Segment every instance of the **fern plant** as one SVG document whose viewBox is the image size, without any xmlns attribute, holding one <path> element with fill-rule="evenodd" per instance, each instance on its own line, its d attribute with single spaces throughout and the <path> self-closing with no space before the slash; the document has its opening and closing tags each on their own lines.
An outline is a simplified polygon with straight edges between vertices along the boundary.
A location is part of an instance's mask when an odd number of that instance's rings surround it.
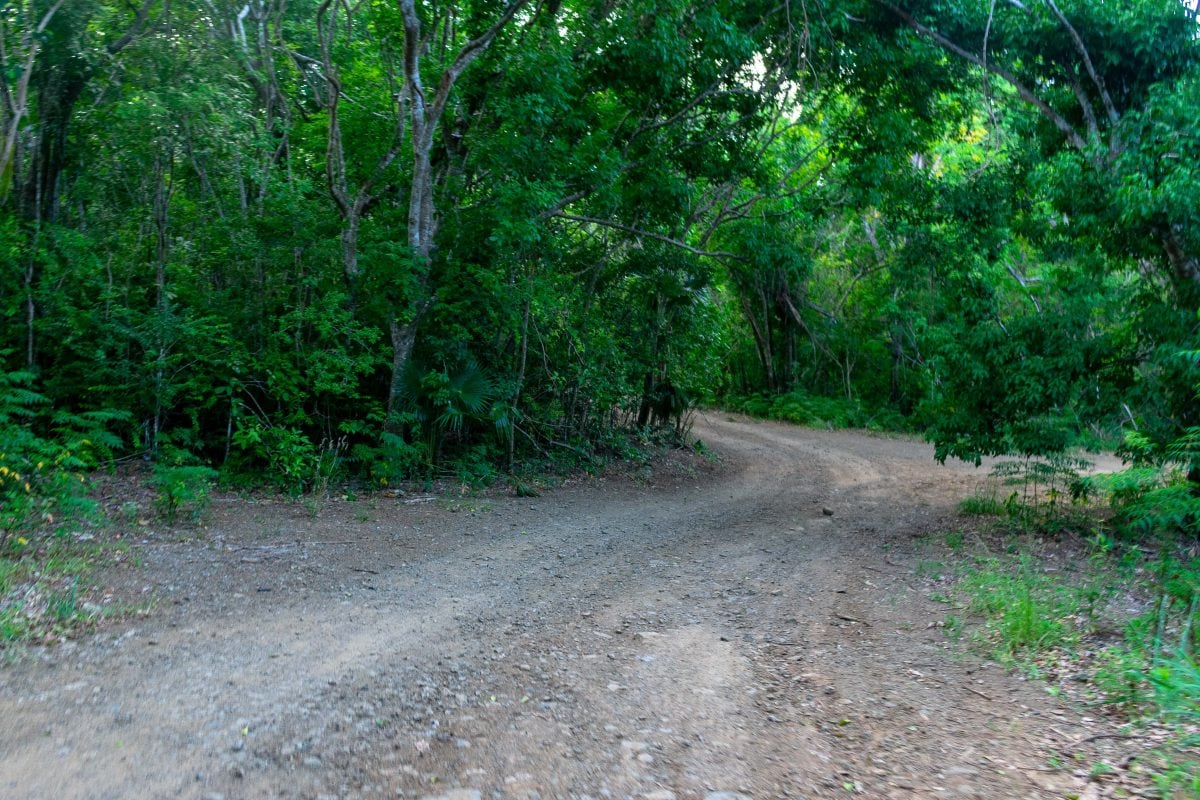
<svg viewBox="0 0 1200 800">
<path fill-rule="evenodd" d="M 1162 535 L 1200 536 L 1200 493 L 1195 482 L 1189 478 L 1200 464 L 1200 428 L 1190 428 L 1180 437 L 1161 448 L 1143 434 L 1133 431 L 1125 435 L 1124 451 L 1133 464 L 1129 468 L 1115 473 L 1090 477 L 1083 481 L 1083 491 L 1107 495 L 1117 515 L 1115 520 L 1128 534 L 1140 538 Z"/>
<path fill-rule="evenodd" d="M 74 413 L 52 411 L 48 399 L 31 388 L 35 377 L 26 371 L 0 372 L 0 551 L 9 551 L 13 541 L 25 540 L 20 534 L 41 523 L 50 523 L 67 515 L 91 513 L 95 506 L 85 498 L 86 480 L 84 473 L 111 459 L 122 442 L 109 428 L 128 421 L 127 413 L 106 410 Z"/>
</svg>

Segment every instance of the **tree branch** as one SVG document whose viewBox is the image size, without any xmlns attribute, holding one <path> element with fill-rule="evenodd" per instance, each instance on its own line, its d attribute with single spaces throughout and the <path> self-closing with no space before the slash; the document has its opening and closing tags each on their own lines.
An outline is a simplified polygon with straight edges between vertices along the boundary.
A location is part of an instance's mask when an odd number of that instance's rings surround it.
<svg viewBox="0 0 1200 800">
<path fill-rule="evenodd" d="M 1096 69 L 1080 34 L 1061 11 L 1054 0 L 1044 0 L 1070 35 L 1082 59 L 1089 76 L 1099 92 L 1103 104 L 1110 123 L 1114 124 L 1118 122 L 1120 118 L 1110 95 Z"/>
<path fill-rule="evenodd" d="M 318 34 L 322 55 L 326 88 L 325 106 L 329 115 L 326 156 L 326 172 L 327 184 L 330 195 L 343 218 L 349 218 L 352 208 L 347 181 L 343 146 L 338 113 L 338 105 L 341 92 L 340 82 L 336 76 L 332 61 L 332 38 L 334 34 L 325 19 L 334 0 L 324 0 L 320 5 L 317 12 Z"/>
<path fill-rule="evenodd" d="M 57 0 L 44 14 L 33 31 L 25 34 L 20 42 L 26 50 L 14 93 L 9 92 L 6 78 L 0 78 L 0 82 L 5 83 L 3 98 L 8 109 L 8 119 L 0 119 L 5 124 L 1 131 L 3 139 L 0 143 L 0 203 L 7 199 L 15 157 L 17 139 L 21 121 L 28 109 L 28 90 L 41 42 L 40 38 L 65 0 Z M 0 66 L 6 66 L 7 54 L 0 50 L 4 58 L 0 60 Z"/>
<path fill-rule="evenodd" d="M 1075 95 L 1084 117 L 1090 137 L 1094 139 L 1099 139 L 1099 134 L 1098 121 L 1096 117 L 1090 100 L 1079 81 L 1072 76 L 1070 83 L 1072 91 Z"/>
<path fill-rule="evenodd" d="M 994 65 L 958 45 L 943 35 L 916 20 L 912 15 L 886 0 L 875 0 L 876 3 L 888 9 L 919 34 L 933 41 L 943 48 L 965 60 L 1000 77 L 1012 86 L 1021 98 L 1038 110 L 1041 115 L 1052 123 L 1065 135 L 1072 146 L 1081 151 L 1086 151 L 1087 142 L 1064 117 L 1052 108 L 1019 80 L 1016 76 L 1006 69 Z"/>
<path fill-rule="evenodd" d="M 676 247 L 697 256 L 738 260 L 742 259 L 735 254 L 723 251 L 709 251 L 694 247 L 677 239 L 665 235 L 639 229 L 635 227 L 612 221 L 598 218 L 568 214 L 564 212 L 556 212 L 549 216 L 586 224 L 591 224 L 623 231 L 641 237 L 653 239 Z"/>
<path fill-rule="evenodd" d="M 459 53 L 452 64 L 443 74 L 429 115 L 433 121 L 440 119 L 451 90 L 461 73 L 489 47 L 502 28 L 523 8 L 528 5 L 529 0 L 513 0 L 489 29 L 475 39 L 468 42 Z M 406 8 L 411 6 L 411 2 L 403 2 Z M 407 10 L 406 13 L 406 29 L 407 27 Z"/>
<path fill-rule="evenodd" d="M 331 59 L 333 30 L 324 22 L 334 0 L 324 0 L 318 8 L 318 27 L 322 56 L 323 77 L 327 85 L 327 108 L 329 115 L 329 128 L 327 145 L 326 174 L 330 194 L 343 218 L 350 220 L 358 218 L 375 198 L 374 188 L 399 154 L 406 126 L 403 106 L 408 96 L 408 84 L 403 87 L 399 96 L 392 135 L 388 149 L 378 160 L 372 174 L 359 185 L 352 201 L 346 166 L 338 108 L 340 100 L 345 97 Z M 315 65 L 319 62 L 292 51 L 293 58 Z"/>
<path fill-rule="evenodd" d="M 998 121 L 995 112 L 989 79 L 988 60 L 990 36 L 995 14 L 996 0 L 991 0 L 989 7 L 989 13 L 983 36 L 982 47 L 983 74 L 982 85 L 983 93 L 989 116 L 993 126 L 998 128 Z"/>
<path fill-rule="evenodd" d="M 116 55 L 133 41 L 144 30 L 151 9 L 158 0 L 145 0 L 140 8 L 135 11 L 135 18 L 133 23 L 120 38 L 105 47 L 110 55 Z M 169 4 L 168 0 L 164 0 L 164 12 Z"/>
</svg>

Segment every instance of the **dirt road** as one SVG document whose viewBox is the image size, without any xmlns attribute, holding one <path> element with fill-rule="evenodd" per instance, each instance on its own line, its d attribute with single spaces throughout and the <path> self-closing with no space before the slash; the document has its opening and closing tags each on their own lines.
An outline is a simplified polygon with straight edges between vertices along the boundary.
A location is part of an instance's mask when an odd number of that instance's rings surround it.
<svg viewBox="0 0 1200 800">
<path fill-rule="evenodd" d="M 1033 684 L 962 655 L 933 625 L 946 614 L 915 576 L 924 543 L 953 525 L 954 506 L 982 476 L 968 466 L 936 466 L 930 447 L 915 441 L 709 416 L 694 431 L 722 460 L 716 467 L 685 457 L 643 479 L 597 479 L 557 489 L 538 498 L 335 501 L 313 518 L 291 503 L 224 499 L 206 531 L 147 530 L 143 568 L 113 579 L 138 581 L 155 606 L 150 615 L 0 669 L 0 798 L 75 798 L 647 798 L 1047 798 L 1081 794 L 1084 779 L 1045 768 L 1048 754 L 1076 731 L 1076 718 Z"/>
</svg>

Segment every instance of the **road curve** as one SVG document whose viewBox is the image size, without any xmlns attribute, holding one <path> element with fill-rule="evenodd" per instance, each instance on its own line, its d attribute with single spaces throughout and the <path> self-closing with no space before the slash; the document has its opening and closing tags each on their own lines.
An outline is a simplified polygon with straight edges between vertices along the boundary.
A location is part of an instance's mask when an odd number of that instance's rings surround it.
<svg viewBox="0 0 1200 800">
<path fill-rule="evenodd" d="M 934 625 L 945 615 L 915 575 L 980 474 L 964 465 L 937 466 L 928 445 L 911 439 L 815 430 L 713 414 L 698 419 L 693 433 L 721 458 L 717 466 L 682 455 L 632 477 L 576 481 L 535 498 L 451 496 L 435 503 L 412 497 L 332 502 L 314 518 L 292 503 L 221 499 L 206 530 L 159 530 L 145 533 L 143 569 L 109 577 L 156 599 L 149 618 L 125 622 L 62 648 L 34 652 L 0 671 L 0 797 L 69 800 L 73 798 L 627 798 L 930 797 L 993 798 L 1058 797 L 1079 787 L 1040 768 L 1069 712 L 1002 670 L 963 658 Z"/>
</svg>

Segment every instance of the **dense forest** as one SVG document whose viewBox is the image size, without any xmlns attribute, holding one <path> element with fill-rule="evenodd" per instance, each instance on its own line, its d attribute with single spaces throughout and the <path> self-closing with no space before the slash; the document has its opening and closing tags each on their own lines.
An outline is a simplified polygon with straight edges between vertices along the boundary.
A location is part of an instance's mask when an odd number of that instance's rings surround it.
<svg viewBox="0 0 1200 800">
<path fill-rule="evenodd" d="M 452 473 L 467 481 L 560 459 L 586 461 L 630 446 L 627 431 L 680 430 L 687 408 L 710 403 L 802 421 L 926 431 L 941 458 L 1057 454 L 1080 445 L 1120 442 L 1141 470 L 1125 480 L 1171 496 L 1170 520 L 1190 526 L 1200 447 L 1200 210 L 1200 65 L 1195 4 L 1171 0 L 1112 3 L 1077 0 L 434 0 L 8 0 L 0 5 L 0 425 L 7 531 L 75 470 L 122 458 L 268 480 L 297 493 L 333 476 L 380 483 Z"/>
</svg>

